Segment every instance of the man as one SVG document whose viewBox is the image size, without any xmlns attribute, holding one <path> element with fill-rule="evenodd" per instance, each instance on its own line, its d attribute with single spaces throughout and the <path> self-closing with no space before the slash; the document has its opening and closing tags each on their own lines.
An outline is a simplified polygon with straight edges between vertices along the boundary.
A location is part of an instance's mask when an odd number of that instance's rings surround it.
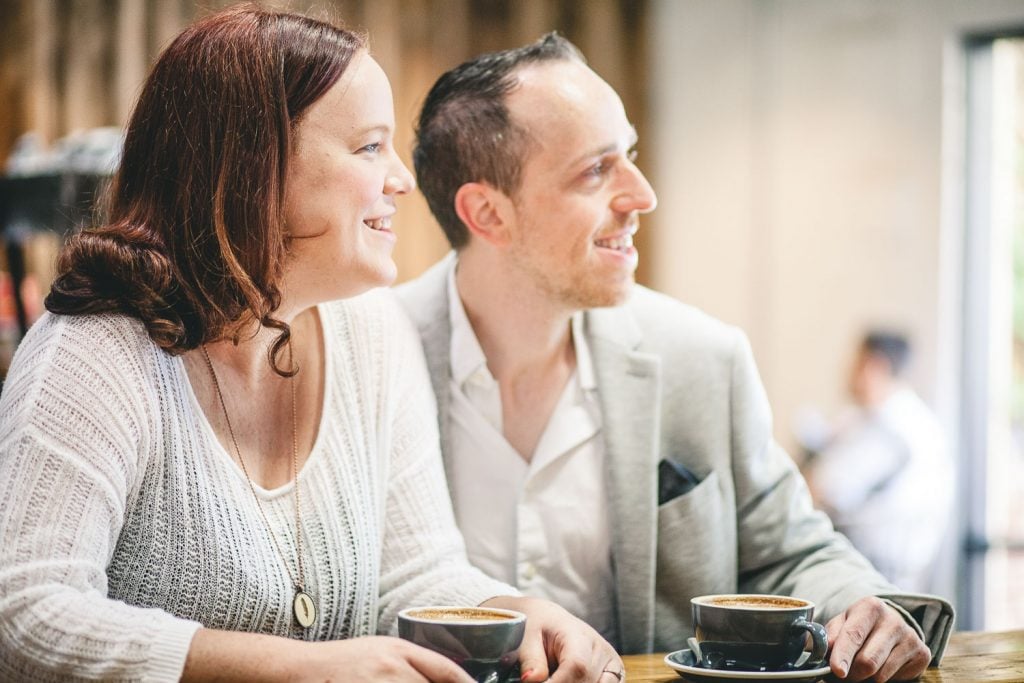
<svg viewBox="0 0 1024 683">
<path fill-rule="evenodd" d="M 737 591 L 790 594 L 814 600 L 833 640 L 832 666 L 839 676 L 905 679 L 923 672 L 931 656 L 908 615 L 874 597 L 896 591 L 811 507 L 805 484 L 789 459 L 771 440 L 770 412 L 744 335 L 672 299 L 634 285 L 638 216 L 655 208 L 656 195 L 632 161 L 636 135 L 614 90 L 587 67 L 575 47 L 555 34 L 529 46 L 476 58 L 441 76 L 423 104 L 414 156 L 420 186 L 456 252 L 399 292 L 421 334 L 438 402 L 444 454 L 455 510 L 471 559 L 482 568 L 531 594 L 549 597 L 590 622 L 624 653 L 678 649 L 692 632 L 689 600 L 694 595 Z M 935 661 L 940 657 L 952 616 L 940 601 L 906 599 L 904 605 L 920 617 Z"/>
<path fill-rule="evenodd" d="M 860 344 L 850 375 L 849 389 L 856 406 L 839 420 L 830 438 L 813 451 L 804 469 L 815 503 L 829 514 L 835 525 L 884 576 L 905 590 L 926 591 L 930 587 L 932 569 L 950 525 L 954 490 L 953 468 L 939 423 L 931 411 L 902 377 L 910 355 L 909 341 L 902 335 L 879 330 L 868 333 Z"/>
</svg>

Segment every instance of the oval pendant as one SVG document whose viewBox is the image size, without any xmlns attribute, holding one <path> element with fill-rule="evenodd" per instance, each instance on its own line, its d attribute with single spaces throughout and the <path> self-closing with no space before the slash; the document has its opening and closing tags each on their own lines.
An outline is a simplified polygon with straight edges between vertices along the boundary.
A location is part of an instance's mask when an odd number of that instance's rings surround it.
<svg viewBox="0 0 1024 683">
<path fill-rule="evenodd" d="M 293 607 L 295 617 L 298 623 L 304 628 L 308 628 L 316 621 L 316 607 L 314 601 L 306 592 L 299 590 L 294 598 Z"/>
</svg>

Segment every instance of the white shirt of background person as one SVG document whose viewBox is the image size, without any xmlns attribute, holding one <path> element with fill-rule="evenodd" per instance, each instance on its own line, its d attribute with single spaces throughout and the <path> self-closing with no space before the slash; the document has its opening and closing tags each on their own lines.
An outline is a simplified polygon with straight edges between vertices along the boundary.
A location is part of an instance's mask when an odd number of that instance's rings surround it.
<svg viewBox="0 0 1024 683">
<path fill-rule="evenodd" d="M 953 467 L 940 424 L 922 400 L 908 387 L 900 387 L 874 408 L 856 410 L 807 469 L 807 477 L 818 500 L 835 524 L 883 575 L 902 589 L 913 592 L 930 592 L 933 564 L 951 523 L 954 478 Z"/>
</svg>

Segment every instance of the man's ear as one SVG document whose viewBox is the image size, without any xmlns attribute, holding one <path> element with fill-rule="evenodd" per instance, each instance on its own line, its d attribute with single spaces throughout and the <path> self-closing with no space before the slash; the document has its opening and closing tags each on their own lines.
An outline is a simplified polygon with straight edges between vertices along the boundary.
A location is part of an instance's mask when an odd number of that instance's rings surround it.
<svg viewBox="0 0 1024 683">
<path fill-rule="evenodd" d="M 472 182 L 462 185 L 456 192 L 454 203 L 455 211 L 472 235 L 495 246 L 503 246 L 509 242 L 509 229 L 514 216 L 514 206 L 510 198 L 502 192 L 484 183 Z"/>
</svg>

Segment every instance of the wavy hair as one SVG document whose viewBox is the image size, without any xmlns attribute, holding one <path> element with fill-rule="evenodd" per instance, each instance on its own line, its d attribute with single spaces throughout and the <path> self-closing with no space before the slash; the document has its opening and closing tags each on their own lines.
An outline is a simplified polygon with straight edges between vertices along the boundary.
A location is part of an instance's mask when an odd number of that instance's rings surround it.
<svg viewBox="0 0 1024 683">
<path fill-rule="evenodd" d="M 273 316 L 281 301 L 280 281 L 289 245 L 283 217 L 286 178 L 295 132 L 304 112 L 334 85 L 366 42 L 364 37 L 309 17 L 241 5 L 210 15 L 186 29 L 162 53 L 144 85 L 127 128 L 121 164 L 109 187 L 105 223 L 73 235 L 58 261 L 58 275 L 44 304 L 50 312 L 73 315 L 114 311 L 140 318 L 153 342 L 171 354 L 179 354 L 209 342 L 229 338 L 237 342 L 248 327 L 257 325 L 280 330 L 268 353 L 271 366 L 281 375 L 295 374 L 278 363 L 290 339 L 290 326 Z"/>
</svg>

